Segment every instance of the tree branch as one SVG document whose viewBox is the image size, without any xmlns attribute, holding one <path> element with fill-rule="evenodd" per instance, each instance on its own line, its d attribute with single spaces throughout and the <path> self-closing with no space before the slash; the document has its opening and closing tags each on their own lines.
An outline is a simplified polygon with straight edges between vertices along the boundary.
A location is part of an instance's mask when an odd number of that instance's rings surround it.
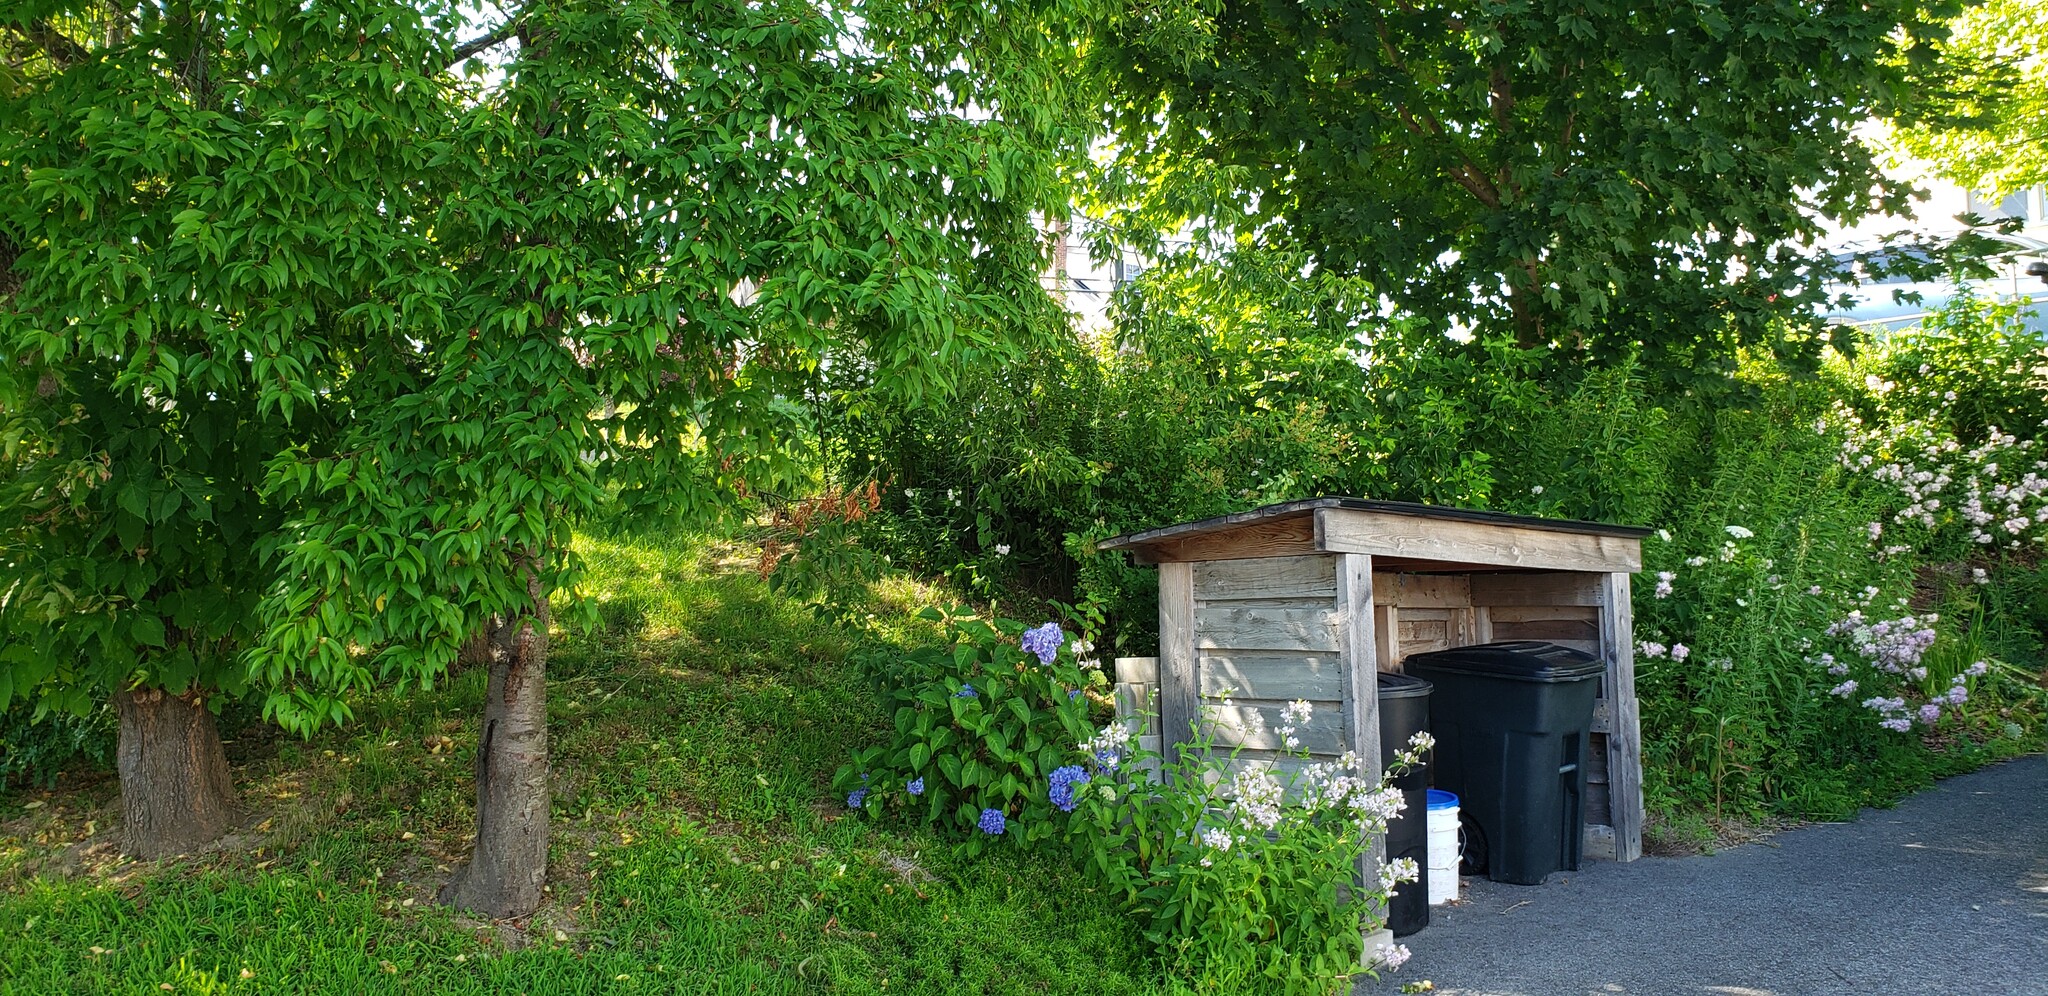
<svg viewBox="0 0 2048 996">
<path fill-rule="evenodd" d="M 451 66 L 500 44 L 512 37 L 519 29 L 527 14 L 529 8 L 521 7 L 497 27 L 483 35 L 462 43 L 457 46 L 449 63 Z"/>
<path fill-rule="evenodd" d="M 8 23 L 11 29 L 42 50 L 60 69 L 85 60 L 90 56 L 87 49 L 61 32 L 46 18 L 32 18 L 25 21 Z"/>
</svg>

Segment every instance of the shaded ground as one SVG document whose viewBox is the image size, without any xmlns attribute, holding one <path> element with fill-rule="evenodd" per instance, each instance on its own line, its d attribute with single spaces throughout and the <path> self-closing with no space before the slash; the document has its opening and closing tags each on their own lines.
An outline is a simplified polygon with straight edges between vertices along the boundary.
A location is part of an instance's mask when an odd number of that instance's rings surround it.
<svg viewBox="0 0 2048 996">
<path fill-rule="evenodd" d="M 1396 993 L 1402 984 L 1428 980 L 1445 996 L 1576 996 L 1614 993 L 1737 996 L 1821 996 L 1993 994 L 2048 996 L 2048 758 L 2035 755 L 1946 780 L 1888 810 L 1865 810 L 1855 822 L 1807 827 L 1707 857 L 1649 858 L 1627 865 L 1598 861 L 1533 888 L 1468 879 L 1462 904 L 1432 910 L 1432 926 L 1405 939 L 1414 958 L 1385 981 L 1361 985 L 1360 994 Z"/>
</svg>

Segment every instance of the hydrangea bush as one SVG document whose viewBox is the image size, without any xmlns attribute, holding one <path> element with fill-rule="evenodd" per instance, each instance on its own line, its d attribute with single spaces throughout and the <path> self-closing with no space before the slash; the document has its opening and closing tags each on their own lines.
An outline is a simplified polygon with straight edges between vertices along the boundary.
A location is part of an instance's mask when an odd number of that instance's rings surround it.
<svg viewBox="0 0 2048 996">
<path fill-rule="evenodd" d="M 1101 700 L 1085 693 L 1107 686 L 1095 661 L 1078 659 L 1057 622 L 1030 628 L 1011 620 L 982 621 L 962 606 L 946 611 L 926 610 L 923 617 L 947 624 L 950 641 L 948 646 L 919 649 L 878 669 L 877 683 L 892 711 L 894 737 L 887 743 L 858 751 L 834 780 L 848 807 L 879 813 L 895 809 L 958 833 L 976 850 L 1004 837 L 1030 842 L 1063 834 L 1065 821 L 1053 817 L 1072 810 L 1074 792 L 1087 781 L 1085 772 L 1071 763 L 1073 745 L 1090 734 Z"/>
</svg>

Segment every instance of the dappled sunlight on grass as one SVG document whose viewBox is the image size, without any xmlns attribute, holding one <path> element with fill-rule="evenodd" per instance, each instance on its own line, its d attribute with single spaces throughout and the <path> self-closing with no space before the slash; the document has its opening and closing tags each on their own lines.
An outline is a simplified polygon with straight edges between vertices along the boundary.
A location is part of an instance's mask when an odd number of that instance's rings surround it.
<svg viewBox="0 0 2048 996">
<path fill-rule="evenodd" d="M 407 697 L 384 693 L 357 704 L 357 723 L 301 742 L 256 723 L 226 731 L 249 821 L 219 851 L 154 866 L 120 859 L 112 848 L 118 803 L 108 778 L 57 791 L 32 811 L 0 798 L 0 936 L 34 941 L 0 945 L 0 976 L 33 992 L 138 992 L 439 993 L 1154 992 L 1142 941 L 1111 897 L 1090 893 L 1061 862 L 1003 854 L 968 863 L 926 831 L 850 816 L 829 789 L 831 774 L 853 747 L 878 737 L 885 722 L 854 657 L 937 635 L 909 611 L 944 599 L 934 589 L 900 578 L 880 583 L 863 632 L 838 627 L 772 593 L 732 549 L 696 537 L 583 540 L 599 624 L 559 627 L 551 656 L 549 710 L 555 798 L 548 902 L 527 922 L 481 924 L 436 906 L 432 897 L 470 847 L 476 731 L 485 675 L 471 670 Z"/>
</svg>

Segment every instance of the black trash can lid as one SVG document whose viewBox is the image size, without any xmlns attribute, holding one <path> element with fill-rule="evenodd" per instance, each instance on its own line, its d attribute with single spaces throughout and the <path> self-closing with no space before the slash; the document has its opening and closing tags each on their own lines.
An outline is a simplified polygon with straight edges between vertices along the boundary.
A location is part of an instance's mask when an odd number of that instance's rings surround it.
<svg viewBox="0 0 2048 996">
<path fill-rule="evenodd" d="M 1396 699 L 1428 696 L 1432 689 L 1431 682 L 1405 674 L 1386 672 L 1380 672 L 1377 677 L 1377 697 L 1381 699 Z"/>
<path fill-rule="evenodd" d="M 1544 642 L 1527 640 L 1498 642 L 1411 655 L 1404 659 L 1407 666 L 1419 666 L 1440 671 L 1542 682 L 1572 681 L 1603 673 L 1604 663 L 1578 650 Z"/>
</svg>

